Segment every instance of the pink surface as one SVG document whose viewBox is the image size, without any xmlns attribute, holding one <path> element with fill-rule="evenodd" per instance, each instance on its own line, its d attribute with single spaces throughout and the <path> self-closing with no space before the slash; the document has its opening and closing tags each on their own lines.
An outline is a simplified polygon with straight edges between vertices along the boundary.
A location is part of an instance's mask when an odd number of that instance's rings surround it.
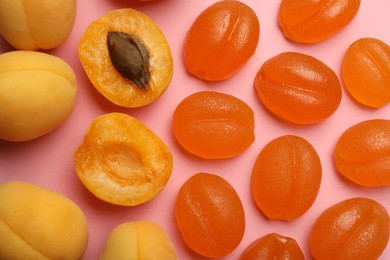
<svg viewBox="0 0 390 260">
<path fill-rule="evenodd" d="M 360 10 L 350 25 L 329 40 L 313 45 L 302 45 L 291 43 L 284 38 L 277 25 L 277 12 L 280 1 L 254 0 L 243 0 L 257 13 L 261 26 L 260 40 L 256 53 L 237 75 L 227 80 L 217 83 L 207 83 L 190 76 L 186 71 L 182 56 L 183 40 L 188 29 L 199 13 L 215 1 L 155 0 L 151 2 L 139 2 L 135 0 L 83 0 L 78 2 L 78 11 L 73 32 L 63 46 L 49 52 L 66 60 L 73 68 L 77 76 L 79 89 L 75 109 L 67 121 L 59 128 L 47 135 L 32 141 L 17 143 L 0 141 L 0 182 L 11 180 L 24 180 L 49 188 L 65 195 L 78 204 L 84 212 L 88 220 L 90 237 L 84 260 L 97 259 L 102 250 L 107 235 L 117 225 L 124 222 L 145 219 L 152 220 L 160 224 L 172 239 L 179 259 L 202 259 L 188 249 L 181 238 L 174 221 L 173 206 L 179 188 L 192 174 L 199 172 L 206 172 L 218 174 L 230 182 L 238 192 L 244 205 L 246 216 L 246 231 L 242 241 L 238 248 L 223 259 L 237 259 L 244 249 L 255 239 L 270 232 L 275 232 L 295 238 L 300 245 L 307 259 L 311 258 L 308 246 L 308 238 L 311 227 L 318 215 L 329 206 L 344 199 L 357 196 L 362 196 L 378 200 L 390 213 L 390 187 L 372 188 L 360 187 L 345 181 L 337 174 L 332 158 L 332 151 L 340 134 L 349 127 L 364 120 L 378 118 L 390 119 L 390 106 L 375 110 L 364 108 L 354 103 L 345 91 L 339 109 L 326 121 L 310 126 L 295 126 L 284 123 L 274 118 L 264 110 L 256 96 L 253 85 L 254 76 L 264 61 L 281 52 L 296 51 L 311 55 L 321 60 L 329 66 L 340 76 L 341 61 L 346 48 L 354 41 L 361 37 L 375 37 L 389 44 L 390 4 L 389 0 L 362 1 Z M 113 105 L 96 91 L 87 78 L 80 64 L 77 53 L 77 43 L 83 32 L 90 23 L 110 10 L 131 7 L 146 13 L 158 24 L 164 33 L 171 47 L 175 63 L 174 76 L 168 89 L 160 99 L 148 106 L 136 109 L 126 109 Z M 94 197 L 79 181 L 74 169 L 72 157 L 74 151 L 80 143 L 86 129 L 92 120 L 97 116 L 113 111 L 123 112 L 136 117 L 156 133 L 170 148 L 174 156 L 174 166 L 171 178 L 166 187 L 155 199 L 143 205 L 129 208 L 110 205 Z M 289 222 L 267 220 L 256 208 L 250 194 L 250 177 L 254 161 L 264 145 L 273 139 L 286 134 L 293 134 L 303 137 L 313 145 L 321 158 L 323 169 L 323 179 L 317 199 L 309 211 L 297 220 Z M 231 94 L 245 101 L 255 111 L 256 129 L 256 140 L 241 156 L 228 160 L 208 161 L 195 158 L 183 152 L 176 142 L 171 130 L 171 120 L 174 109 L 183 98 L 192 93 L 203 90 L 213 90 Z M 0 44 L 0 53 L 13 50 L 2 38 Z M 390 259 L 390 246 L 389 244 L 380 259 Z"/>
</svg>

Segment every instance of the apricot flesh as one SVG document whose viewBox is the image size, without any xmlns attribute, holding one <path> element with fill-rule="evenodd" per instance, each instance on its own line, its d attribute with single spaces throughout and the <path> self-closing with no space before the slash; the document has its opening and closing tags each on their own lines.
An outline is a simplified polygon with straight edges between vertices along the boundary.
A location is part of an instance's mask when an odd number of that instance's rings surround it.
<svg viewBox="0 0 390 260">
<path fill-rule="evenodd" d="M 331 116 L 338 109 L 342 96 L 341 85 L 338 77 L 333 70 L 321 61 L 312 56 L 301 53 L 293 52 L 285 52 L 271 58 L 264 63 L 256 75 L 254 82 L 255 89 L 258 97 L 267 110 L 278 118 L 288 122 L 304 125 L 318 123 L 323 121 Z"/>
<path fill-rule="evenodd" d="M 374 108 L 380 108 L 386 105 L 390 102 L 390 46 L 385 43 L 384 42 L 374 38 L 361 38 L 352 43 L 347 50 L 344 56 L 342 66 L 342 75 L 345 86 L 347 90 L 354 100 L 363 105 Z"/>
<path fill-rule="evenodd" d="M 322 171 L 320 159 L 314 147 L 307 141 L 300 137 L 292 135 L 285 135 L 277 138 L 268 143 L 261 151 L 256 160 L 253 168 L 251 180 L 251 190 L 253 198 L 258 208 L 262 211 L 264 215 L 270 219 L 291 220 L 295 219 L 301 216 L 311 207 L 315 200 L 319 190 L 322 176 Z"/>
<path fill-rule="evenodd" d="M 87 189 L 100 199 L 109 203 L 126 206 L 135 206 L 146 202 L 157 196 L 166 185 L 171 175 L 173 164 L 173 159 L 170 150 L 158 136 L 137 119 L 126 114 L 113 112 L 95 118 L 85 133 L 83 141 L 74 153 L 74 164 L 78 176 Z"/>
<path fill-rule="evenodd" d="M 212 91 L 201 91 L 188 96 L 179 103 L 174 112 L 172 123 L 172 129 L 175 136 L 180 145 L 187 151 L 196 156 L 207 159 L 221 159 L 234 157 L 242 153 L 253 143 L 255 138 L 254 129 L 254 112 L 245 102 L 231 95 Z"/>
<path fill-rule="evenodd" d="M 78 45 L 78 54 L 83 67 L 88 77 L 92 84 L 102 95 L 115 104 L 120 106 L 132 108 L 148 105 L 158 99 L 165 91 L 169 86 L 173 73 L 173 59 L 169 45 L 163 33 L 156 23 L 147 15 L 139 11 L 129 8 L 113 10 L 92 22 L 83 34 Z M 132 81 L 122 76 L 111 60 L 108 45 L 108 36 L 109 32 L 117 32 L 130 35 L 137 39 L 137 42 L 144 47 L 147 53 L 146 57 L 150 66 L 145 71 L 150 77 L 145 89 L 141 89 Z M 123 58 L 129 55 L 120 55 L 120 52 L 127 53 L 134 53 L 134 49 L 129 49 L 127 44 L 124 45 L 120 44 L 121 48 L 116 55 Z M 135 64 L 132 68 L 137 68 L 139 64 Z M 122 65 L 127 68 L 127 63 Z"/>
<path fill-rule="evenodd" d="M 146 259 L 153 259 L 176 260 L 177 258 L 174 247 L 169 237 L 160 225 L 151 221 L 145 220 L 139 220 L 137 221 L 123 223 L 117 226 L 112 230 L 107 238 L 102 254 L 101 252 L 100 260 L 125 259 L 139 260 Z"/>
<path fill-rule="evenodd" d="M 357 259 L 373 260 L 379 258 L 386 246 L 389 240 L 389 227 L 390 225 L 388 212 L 380 203 L 374 200 L 367 198 L 356 197 L 342 201 L 326 209 L 318 218 L 314 224 L 310 236 L 310 249 L 314 258 L 319 260 L 326 259 L 342 260 Z"/>
<path fill-rule="evenodd" d="M 11 181 L 0 184 L 0 259 L 63 259 L 76 260 L 81 258 L 86 248 L 88 240 L 88 229 L 86 219 L 80 208 L 72 201 L 63 195 L 29 182 L 19 181 Z"/>
<path fill-rule="evenodd" d="M 372 119 L 358 123 L 345 130 L 338 140 L 334 152 L 334 158 L 337 171 L 345 178 L 357 184 L 364 186 L 383 186 L 390 185 L 390 120 L 384 119 Z"/>
</svg>

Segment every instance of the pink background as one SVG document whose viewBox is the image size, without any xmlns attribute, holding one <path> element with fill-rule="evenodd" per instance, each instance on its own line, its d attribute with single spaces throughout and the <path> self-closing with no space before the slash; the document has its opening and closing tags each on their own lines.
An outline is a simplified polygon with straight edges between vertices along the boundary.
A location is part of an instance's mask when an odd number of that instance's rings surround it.
<svg viewBox="0 0 390 260">
<path fill-rule="evenodd" d="M 0 182 L 12 180 L 25 180 L 51 189 L 67 196 L 79 205 L 87 216 L 90 237 L 85 256 L 87 260 L 98 259 L 108 234 L 115 226 L 124 222 L 146 219 L 159 223 L 166 231 L 174 243 L 179 259 L 203 259 L 190 251 L 181 238 L 174 221 L 173 206 L 179 188 L 190 176 L 198 172 L 206 172 L 218 174 L 230 182 L 238 192 L 244 205 L 246 216 L 246 231 L 239 247 L 223 259 L 236 259 L 249 244 L 259 237 L 271 232 L 275 232 L 295 238 L 300 245 L 307 259 L 311 258 L 308 246 L 308 236 L 313 223 L 320 213 L 329 206 L 342 200 L 357 196 L 369 197 L 381 203 L 390 211 L 390 187 L 372 188 L 359 187 L 340 178 L 335 169 L 332 158 L 332 151 L 340 134 L 349 127 L 364 120 L 378 118 L 390 118 L 390 106 L 375 110 L 362 107 L 353 102 L 345 90 L 339 109 L 324 122 L 309 126 L 295 126 L 284 123 L 274 118 L 264 110 L 256 96 L 253 85 L 254 76 L 264 61 L 281 52 L 294 51 L 305 53 L 320 59 L 329 66 L 340 76 L 340 65 L 344 52 L 351 43 L 361 37 L 375 37 L 389 44 L 390 4 L 388 0 L 362 1 L 358 14 L 349 26 L 330 39 L 314 45 L 300 45 L 287 41 L 281 33 L 277 25 L 277 12 L 280 1 L 256 0 L 242 0 L 252 7 L 257 14 L 261 25 L 261 33 L 259 45 L 255 54 L 238 74 L 227 80 L 217 83 L 207 83 L 190 76 L 185 69 L 182 56 L 183 40 L 188 29 L 199 13 L 216 1 L 155 0 L 151 2 L 139 2 L 135 0 L 78 0 L 78 11 L 73 31 L 68 40 L 61 46 L 48 52 L 63 58 L 70 64 L 76 73 L 78 82 L 78 93 L 76 105 L 73 113 L 63 125 L 47 135 L 32 141 L 17 143 L 0 141 Z M 150 105 L 136 109 L 126 109 L 113 105 L 96 91 L 87 78 L 80 64 L 77 53 L 77 43 L 83 32 L 90 23 L 110 10 L 131 7 L 144 12 L 152 18 L 163 31 L 171 47 L 175 64 L 173 79 L 168 89 L 160 99 Z M 166 187 L 157 197 L 144 205 L 126 208 L 105 203 L 96 198 L 82 186 L 75 172 L 72 157 L 74 151 L 81 142 L 86 128 L 96 116 L 115 111 L 123 112 L 138 118 L 158 135 L 170 148 L 174 156 L 174 166 L 171 178 Z M 295 134 L 308 140 L 316 149 L 321 159 L 323 167 L 323 179 L 317 199 L 308 212 L 296 220 L 289 222 L 267 220 L 256 208 L 250 194 L 250 179 L 253 163 L 263 146 L 273 139 L 286 134 Z M 208 161 L 195 158 L 183 152 L 176 142 L 171 130 L 171 120 L 174 109 L 181 100 L 188 95 L 203 90 L 213 90 L 231 94 L 245 101 L 255 111 L 256 129 L 256 140 L 242 155 L 228 160 Z M 0 53 L 13 50 L 4 40 L 0 38 Z M 390 246 L 389 244 L 380 259 L 390 259 Z"/>
</svg>

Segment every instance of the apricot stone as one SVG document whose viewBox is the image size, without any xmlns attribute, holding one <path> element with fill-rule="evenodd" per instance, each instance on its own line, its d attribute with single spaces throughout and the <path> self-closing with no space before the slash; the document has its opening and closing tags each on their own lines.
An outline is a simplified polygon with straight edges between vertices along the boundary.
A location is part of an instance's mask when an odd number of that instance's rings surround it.
<svg viewBox="0 0 390 260">
<path fill-rule="evenodd" d="M 86 132 L 82 143 L 77 149 L 74 154 L 74 162 L 77 173 L 81 181 L 89 191 L 102 200 L 113 204 L 127 206 L 132 206 L 144 203 L 155 197 L 166 185 L 171 175 L 173 164 L 173 158 L 169 149 L 158 136 L 138 120 L 128 115 L 121 113 L 110 113 L 98 117 L 94 120 Z"/>
<path fill-rule="evenodd" d="M 27 50 L 48 49 L 53 49 L 63 44 L 67 39 L 72 31 L 76 14 L 77 0 L 13 0 L 11 1 L 0 1 L 0 33 L 11 45 L 17 49 Z"/>
<path fill-rule="evenodd" d="M 151 18 L 139 11 L 129 8 L 113 10 L 91 23 L 86 30 L 80 40 L 78 47 L 78 54 L 83 67 L 92 84 L 102 95 L 115 104 L 124 107 L 140 107 L 151 103 L 160 97 L 165 91 L 170 83 L 173 72 L 173 60 L 169 45 L 163 33 Z"/>
<path fill-rule="evenodd" d="M 143 220 L 124 223 L 119 225 L 112 230 L 108 237 L 103 251 L 100 257 L 100 260 L 122 259 L 131 259 L 135 260 L 142 259 L 156 259 L 173 260 L 177 259 L 176 253 L 173 245 L 169 237 L 161 226 L 151 221 Z"/>
<path fill-rule="evenodd" d="M 24 141 L 33 139 L 48 133 L 61 125 L 70 115 L 74 108 L 77 91 L 76 78 L 72 68 L 63 60 L 55 56 L 35 51 L 12 51 L 0 55 L 0 139 L 4 139 L 10 141 Z"/>
<path fill-rule="evenodd" d="M 19 181 L 12 181 L 0 184 L 0 259 L 57 259 L 76 260 L 81 258 L 86 248 L 88 240 L 88 229 L 86 219 L 80 208 L 72 201 L 63 195 L 31 183 Z"/>
</svg>

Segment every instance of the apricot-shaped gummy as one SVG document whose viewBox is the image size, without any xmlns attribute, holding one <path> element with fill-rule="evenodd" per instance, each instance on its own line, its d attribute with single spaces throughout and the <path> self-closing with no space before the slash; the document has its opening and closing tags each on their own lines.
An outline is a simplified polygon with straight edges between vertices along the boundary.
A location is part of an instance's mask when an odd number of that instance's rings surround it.
<svg viewBox="0 0 390 260">
<path fill-rule="evenodd" d="M 345 86 L 350 95 L 359 103 L 374 108 L 379 108 L 384 106 L 390 102 L 390 46 L 380 40 L 373 38 L 361 38 L 350 45 L 345 54 L 342 65 L 342 75 Z"/>
<path fill-rule="evenodd" d="M 127 259 L 131 260 L 154 259 L 175 260 L 177 259 L 175 250 L 169 237 L 160 225 L 151 221 L 145 220 L 140 220 L 136 221 L 123 223 L 117 226 L 112 230 L 107 238 L 105 246 L 99 260 Z"/>
<path fill-rule="evenodd" d="M 351 22 L 358 12 L 361 0 L 282 0 L 279 10 L 279 25 L 285 37 L 292 41 L 302 43 L 317 43 L 329 38 L 339 32 Z"/>
<path fill-rule="evenodd" d="M 292 52 L 286 52 L 273 57 L 266 61 L 259 70 L 255 78 L 254 84 L 258 97 L 265 107 L 274 115 L 286 121 L 298 124 L 311 124 L 320 122 L 331 116 L 337 109 L 341 101 L 342 94 L 340 82 L 334 71 L 321 61 L 311 56 L 300 53 Z"/>
<path fill-rule="evenodd" d="M 357 197 L 345 200 L 334 205 L 325 210 L 317 219 L 312 229 L 310 237 L 310 249 L 313 257 L 318 260 L 326 260 L 330 259 L 339 260 L 354 260 L 358 259 L 371 260 L 375 260 L 379 258 L 386 246 L 389 240 L 389 215 L 385 208 L 375 200 Z"/>
<path fill-rule="evenodd" d="M 14 48 L 22 50 L 52 49 L 60 46 L 67 40 L 73 28 L 76 15 L 77 0 L 13 0 L 11 1 L 0 1 L 0 33 Z"/>
<path fill-rule="evenodd" d="M 170 177 L 172 170 L 173 158 L 169 149 L 158 136 L 138 120 L 128 115 L 120 113 L 110 113 L 95 118 L 85 133 L 84 140 L 74 153 L 74 163 L 78 176 L 85 187 L 101 200 L 114 204 L 126 206 L 132 206 L 144 203 L 155 197 L 166 185 Z"/>
<path fill-rule="evenodd" d="M 110 11 L 90 24 L 82 36 L 78 45 L 78 52 L 80 60 L 88 77 L 95 88 L 110 101 L 117 105 L 125 107 L 139 107 L 152 103 L 162 95 L 170 84 L 173 72 L 173 60 L 169 45 L 163 33 L 151 18 L 139 11 L 128 8 Z"/>
<path fill-rule="evenodd" d="M 302 251 L 300 247 L 294 238 L 283 236 L 279 234 L 275 233 L 271 233 L 257 239 L 250 244 L 240 256 L 239 260 L 252 260 L 256 259 L 267 260 L 283 260 L 288 259 L 301 260 L 305 259 Z"/>
<path fill-rule="evenodd" d="M 198 254 L 210 258 L 219 258 L 227 255 L 233 251 L 239 244 L 242 239 L 245 229 L 245 218 L 243 206 L 239 197 L 233 186 L 223 178 L 214 174 L 204 173 L 197 173 L 188 179 L 181 187 L 178 194 L 174 210 L 177 224 L 182 237 L 187 245 Z"/>
<path fill-rule="evenodd" d="M 85 251 L 88 241 L 88 228 L 85 216 L 80 208 L 72 201 L 63 195 L 32 183 L 21 181 L 3 182 L 0 186 L 0 259 L 35 259 L 39 260 L 56 259 L 65 259 L 74 260 L 81 259 Z"/>
<path fill-rule="evenodd" d="M 230 77 L 241 69 L 255 52 L 259 41 L 260 27 L 256 13 L 248 6 L 240 1 L 229 0 L 215 2 L 202 12 L 193 23 L 186 36 L 184 44 L 184 58 L 188 71 L 195 76 L 203 80 L 214 81 L 222 80 Z"/>
<path fill-rule="evenodd" d="M 287 135 L 275 139 L 268 143 L 262 150 L 256 160 L 252 171 L 251 186 L 252 195 L 256 204 L 266 217 L 270 219 L 291 220 L 295 219 L 301 216 L 311 207 L 315 200 L 318 193 L 321 181 L 322 171 L 321 163 L 318 155 L 313 146 L 307 141 L 300 137 L 291 135 Z"/>
<path fill-rule="evenodd" d="M 374 119 L 361 122 L 347 129 L 340 137 L 336 144 L 334 152 L 334 157 L 337 170 L 343 176 L 354 183 L 365 186 L 379 186 L 390 185 L 390 120 L 380 119 Z"/>
<path fill-rule="evenodd" d="M 185 98 L 177 107 L 173 115 L 173 121 L 172 126 L 175 137 L 182 147 L 192 154 L 207 159 L 219 159 L 233 157 L 238 155 L 245 151 L 253 142 L 255 138 L 254 133 L 254 114 L 252 109 L 243 101 L 231 95 L 210 91 L 201 91 L 193 94 Z"/>
</svg>

